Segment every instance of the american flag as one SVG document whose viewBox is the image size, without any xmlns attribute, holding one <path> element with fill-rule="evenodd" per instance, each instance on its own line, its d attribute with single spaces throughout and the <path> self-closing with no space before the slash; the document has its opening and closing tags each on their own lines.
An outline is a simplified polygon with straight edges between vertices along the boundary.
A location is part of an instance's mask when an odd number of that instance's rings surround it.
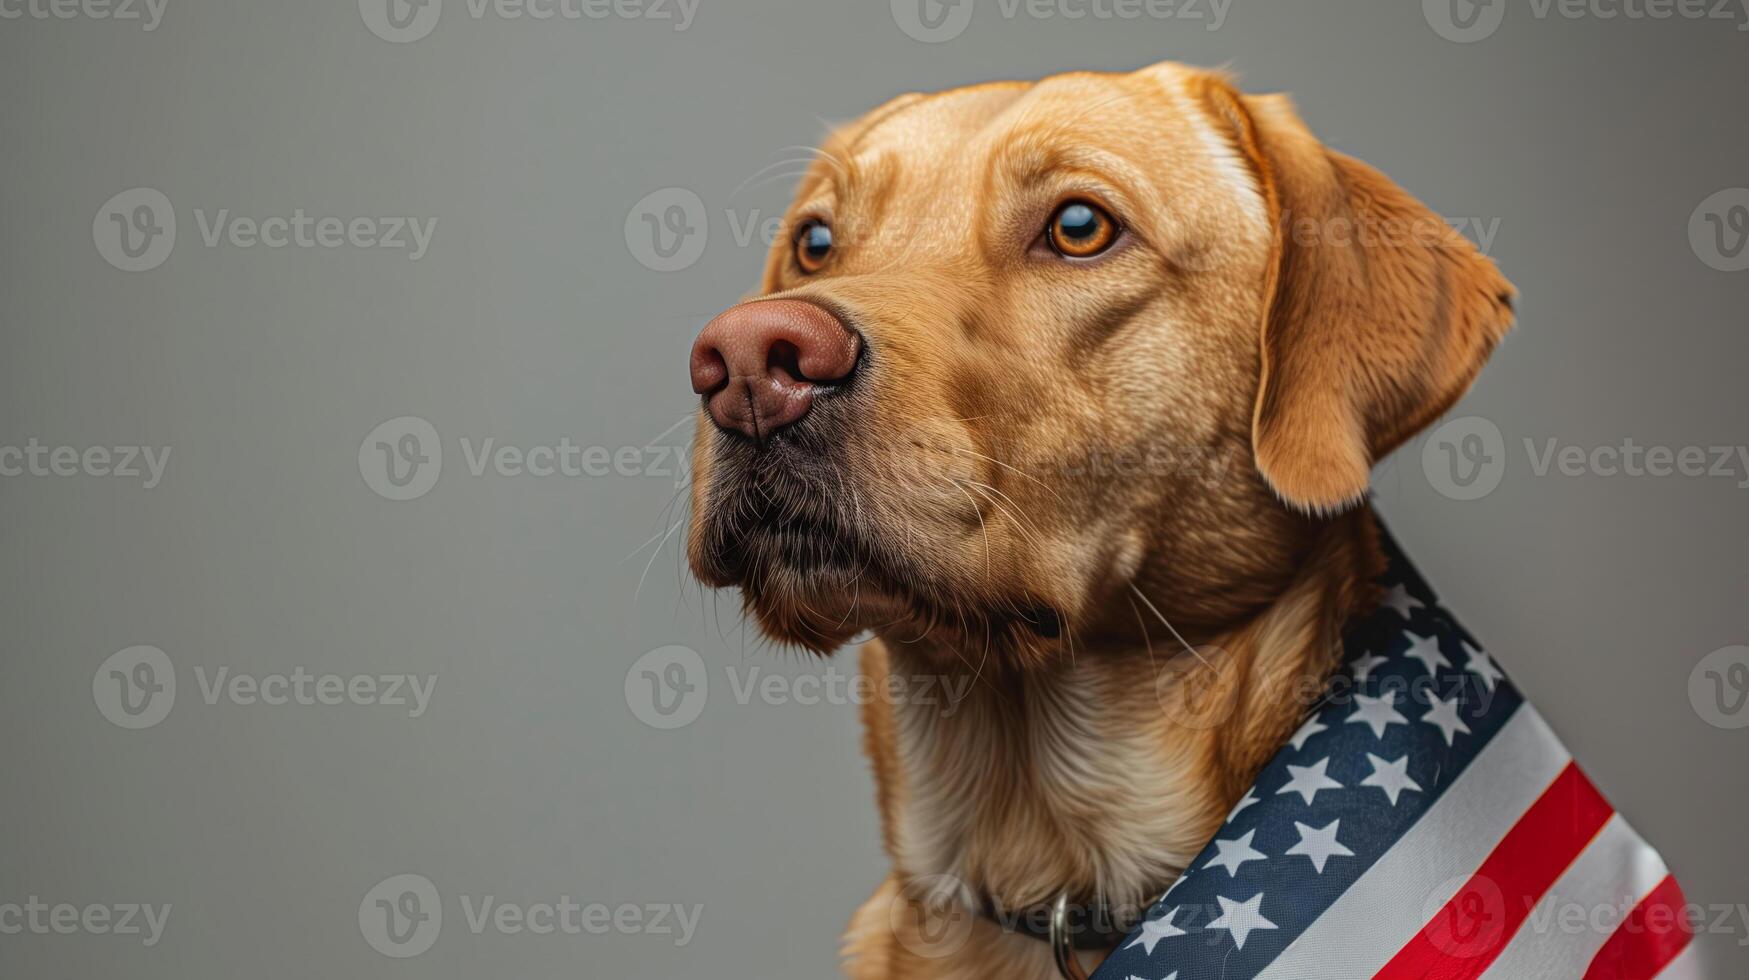
<svg viewBox="0 0 1749 980">
<path fill-rule="evenodd" d="M 1445 610 L 1391 541 L 1386 601 L 1345 638 L 1347 662 L 1320 705 L 1265 768 L 1207 847 L 1093 976 L 1095 980 L 1354 980 L 1358 978 L 1690 980 L 1702 977 L 1681 890 L 1659 856 L 1605 800 L 1540 717 L 1469 634 Z"/>
</svg>

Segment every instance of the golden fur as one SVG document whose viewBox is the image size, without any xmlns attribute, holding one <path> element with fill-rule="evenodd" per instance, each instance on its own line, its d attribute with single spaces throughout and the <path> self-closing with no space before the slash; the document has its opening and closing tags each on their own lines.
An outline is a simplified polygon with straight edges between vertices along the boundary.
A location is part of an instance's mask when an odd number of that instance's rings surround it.
<svg viewBox="0 0 1749 980">
<path fill-rule="evenodd" d="M 1074 74 L 898 98 L 831 136 L 800 186 L 786 221 L 827 220 L 835 237 L 827 267 L 804 275 L 786 239 L 772 249 L 761 293 L 823 304 L 863 334 L 868 353 L 855 381 L 762 456 L 699 419 L 689 560 L 703 582 L 739 586 L 748 609 L 771 638 L 826 653 L 870 629 L 861 665 L 880 691 L 891 677 L 972 673 L 970 693 L 954 706 L 875 698 L 863 713 L 891 875 L 849 925 L 845 969 L 854 978 L 1047 978 L 1056 975 L 1044 943 L 1002 932 L 968 911 L 987 894 L 1006 909 L 1101 894 L 1116 907 L 1143 906 L 1175 878 L 1292 729 L 1336 662 L 1344 623 L 1369 607 L 1379 559 L 1365 494 L 1370 466 L 1460 397 L 1510 323 L 1511 286 L 1463 238 L 1375 170 L 1319 145 L 1282 97 L 1244 97 L 1218 74 L 1166 63 L 1124 75 Z M 1071 263 L 1039 248 L 1041 230 L 1063 200 L 1093 201 L 1120 219 L 1125 238 L 1098 260 Z"/>
</svg>

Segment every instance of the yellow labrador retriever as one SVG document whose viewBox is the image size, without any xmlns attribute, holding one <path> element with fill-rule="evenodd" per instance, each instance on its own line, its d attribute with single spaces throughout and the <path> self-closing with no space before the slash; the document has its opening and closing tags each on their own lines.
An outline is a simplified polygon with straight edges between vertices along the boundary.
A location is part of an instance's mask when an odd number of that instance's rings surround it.
<svg viewBox="0 0 1749 980">
<path fill-rule="evenodd" d="M 924 691 L 914 678 L 975 677 L 962 701 L 874 697 L 864 717 L 892 874 L 849 925 L 845 969 L 856 978 L 1049 978 L 1057 974 L 1049 945 L 989 912 L 1033 910 L 1062 898 L 1084 907 L 1139 908 L 1170 885 L 1300 719 L 1308 694 L 1337 664 L 1344 625 L 1379 601 L 1370 582 L 1381 561 L 1367 494 L 1370 466 L 1454 404 L 1511 324 L 1513 289 L 1489 260 L 1380 172 L 1319 144 L 1284 97 L 1241 95 L 1222 74 L 1164 63 L 1129 74 L 1078 73 L 897 98 L 832 135 L 802 181 L 757 296 L 712 320 L 692 348 L 691 381 L 703 398 L 696 438 L 688 562 L 705 584 L 735 587 L 770 638 L 825 654 L 869 630 L 861 666 L 877 690 Z M 973 935 L 945 951 L 939 937 L 957 926 Z"/>
</svg>

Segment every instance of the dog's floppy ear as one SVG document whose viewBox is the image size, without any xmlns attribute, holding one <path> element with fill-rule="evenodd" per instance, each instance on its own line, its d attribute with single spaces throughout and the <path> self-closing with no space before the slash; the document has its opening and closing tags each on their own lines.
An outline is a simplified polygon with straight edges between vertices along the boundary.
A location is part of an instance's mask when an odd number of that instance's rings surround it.
<svg viewBox="0 0 1749 980">
<path fill-rule="evenodd" d="M 1325 147 L 1312 135 L 1285 96 L 1244 97 L 1216 76 L 1201 83 L 1203 101 L 1252 167 L 1274 226 L 1273 253 L 1264 285 L 1265 309 L 1261 330 L 1261 379 L 1254 410 L 1252 440 L 1257 467 L 1278 495 L 1293 507 L 1315 512 L 1335 512 L 1365 497 L 1372 464 L 1444 412 L 1465 392 L 1512 321 L 1513 288 L 1488 259 L 1443 220 L 1374 168 Z"/>
</svg>

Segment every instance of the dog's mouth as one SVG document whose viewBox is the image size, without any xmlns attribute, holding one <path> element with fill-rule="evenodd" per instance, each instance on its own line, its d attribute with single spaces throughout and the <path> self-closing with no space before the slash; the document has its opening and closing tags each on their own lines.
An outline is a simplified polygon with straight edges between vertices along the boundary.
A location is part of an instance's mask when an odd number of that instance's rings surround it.
<svg viewBox="0 0 1749 980">
<path fill-rule="evenodd" d="M 720 516 L 710 522 L 710 554 L 715 584 L 750 586 L 777 573 L 831 577 L 837 575 L 870 572 L 880 577 L 876 553 L 864 533 L 815 501 L 808 501 L 779 488 L 759 487 L 740 491 L 737 499 L 725 500 L 715 506 Z"/>
<path fill-rule="evenodd" d="M 711 483 L 694 503 L 701 509 L 688 550 L 695 575 L 708 586 L 740 588 L 744 606 L 773 640 L 826 654 L 866 631 L 1039 654 L 1063 633 L 1063 617 L 1054 605 L 1016 589 L 995 587 L 984 563 L 970 575 L 934 515 L 900 511 L 907 495 L 876 491 L 812 449 L 778 442 L 755 449 L 740 443 L 718 445 Z"/>
</svg>

